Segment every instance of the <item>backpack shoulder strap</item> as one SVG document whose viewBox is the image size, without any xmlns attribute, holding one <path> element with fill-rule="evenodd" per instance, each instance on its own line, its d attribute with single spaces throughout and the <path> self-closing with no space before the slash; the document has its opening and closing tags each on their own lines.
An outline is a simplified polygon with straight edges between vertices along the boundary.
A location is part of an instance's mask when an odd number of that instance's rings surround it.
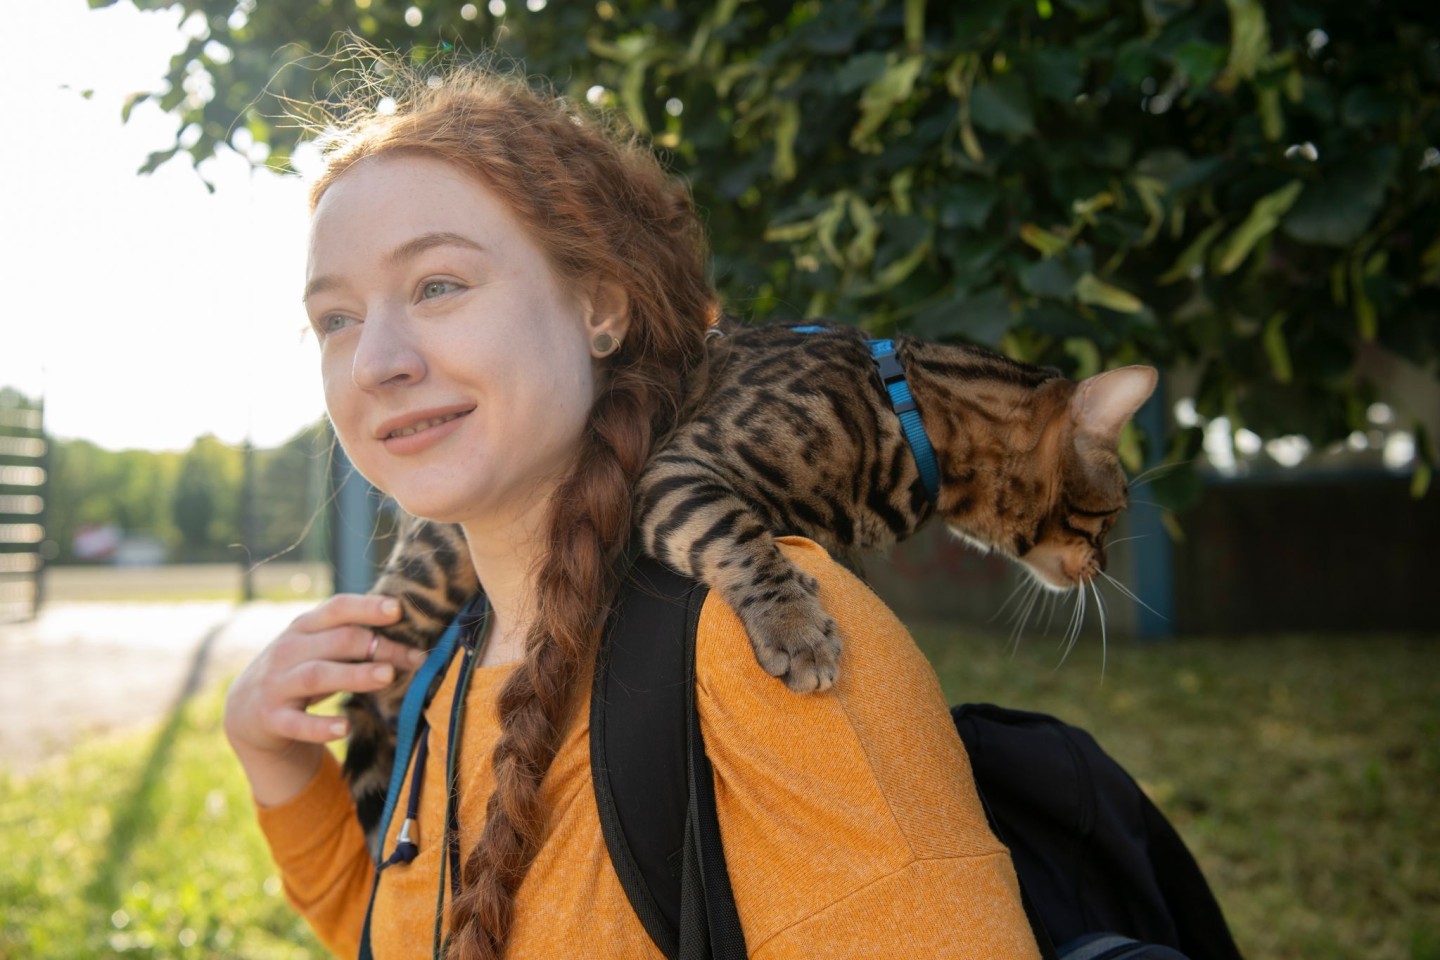
<svg viewBox="0 0 1440 960">
<path fill-rule="evenodd" d="M 744 958 L 745 951 L 726 871 L 714 806 L 713 781 L 694 704 L 694 650 L 697 625 L 707 589 L 646 557 L 637 560 L 620 589 L 598 656 L 590 709 L 590 741 L 592 778 L 603 834 L 614 868 L 636 914 L 659 949 L 669 958 Z"/>
</svg>

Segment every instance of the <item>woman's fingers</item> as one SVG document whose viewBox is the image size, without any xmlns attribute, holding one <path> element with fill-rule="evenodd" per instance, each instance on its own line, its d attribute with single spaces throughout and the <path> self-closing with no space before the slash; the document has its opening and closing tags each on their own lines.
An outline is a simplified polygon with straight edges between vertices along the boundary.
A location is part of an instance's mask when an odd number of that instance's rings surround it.
<svg viewBox="0 0 1440 960">
<path fill-rule="evenodd" d="M 298 617 L 291 625 L 292 630 L 307 633 L 316 633 L 345 625 L 386 626 L 396 622 L 400 616 L 400 604 L 395 598 L 378 595 L 337 594 Z"/>
<path fill-rule="evenodd" d="M 348 725 L 343 717 L 313 714 L 297 709 L 280 710 L 274 715 L 271 725 L 273 733 L 287 741 L 298 741 L 310 743 L 324 743 L 345 737 L 349 733 Z"/>
<path fill-rule="evenodd" d="M 379 636 L 372 628 L 392 624 L 399 619 L 399 603 L 393 598 L 374 595 L 338 594 L 298 617 L 278 640 L 277 656 L 289 664 L 314 659 L 388 663 L 402 670 L 412 670 L 424 661 L 424 653 Z"/>
<path fill-rule="evenodd" d="M 339 692 L 366 692 L 381 689 L 393 680 L 396 672 L 393 665 L 386 663 L 348 663 L 316 659 L 298 664 L 277 679 L 277 692 L 281 699 L 293 701 L 322 699 Z"/>
<path fill-rule="evenodd" d="M 382 636 L 370 628 L 361 626 L 337 627 L 317 635 L 312 655 L 326 659 L 345 661 L 371 661 L 377 663 L 389 663 L 402 670 L 411 670 L 424 661 L 425 653 Z"/>
</svg>

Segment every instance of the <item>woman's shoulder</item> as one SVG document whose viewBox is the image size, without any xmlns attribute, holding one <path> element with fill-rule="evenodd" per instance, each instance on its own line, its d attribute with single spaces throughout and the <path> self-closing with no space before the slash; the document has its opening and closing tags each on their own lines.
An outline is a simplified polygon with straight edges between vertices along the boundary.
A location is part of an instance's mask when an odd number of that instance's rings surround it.
<svg viewBox="0 0 1440 960">
<path fill-rule="evenodd" d="M 697 695 L 708 751 L 722 780 L 725 766 L 749 773 L 734 784 L 763 793 L 786 781 L 785 793 L 802 781 L 832 800 L 847 790 L 850 809 L 867 808 L 885 824 L 882 833 L 895 837 L 923 857 L 993 854 L 998 846 L 985 827 L 968 762 L 934 671 L 898 618 L 873 591 L 817 544 L 797 537 L 780 540 L 785 556 L 818 581 L 820 603 L 838 625 L 842 647 L 839 678 L 832 689 L 823 693 L 795 693 L 758 666 L 739 618 L 712 592 L 702 610 L 697 637 Z"/>
<path fill-rule="evenodd" d="M 849 701 L 851 692 L 862 685 L 871 697 L 883 690 L 940 702 L 939 689 L 932 669 L 899 619 L 867 585 L 814 541 L 800 537 L 782 537 L 777 539 L 785 558 L 817 582 L 820 604 L 837 625 L 842 646 L 840 676 L 835 691 L 837 698 Z M 779 707 L 795 707 L 811 700 L 826 701 L 826 695 L 792 693 L 779 681 L 767 675 L 755 659 L 747 634 L 737 615 L 714 590 L 706 599 L 699 621 L 697 641 L 697 671 L 702 687 L 738 687 L 760 696 Z"/>
<path fill-rule="evenodd" d="M 758 666 L 738 617 L 713 592 L 702 609 L 697 637 L 697 705 L 715 780 L 717 807 L 735 898 L 750 949 L 763 957 L 838 956 L 1034 957 L 1008 856 L 986 825 L 966 756 L 933 671 L 897 618 L 865 584 L 808 540 L 783 539 L 785 556 L 818 581 L 820 603 L 837 624 L 843 644 L 838 681 L 824 693 L 795 693 Z"/>
</svg>

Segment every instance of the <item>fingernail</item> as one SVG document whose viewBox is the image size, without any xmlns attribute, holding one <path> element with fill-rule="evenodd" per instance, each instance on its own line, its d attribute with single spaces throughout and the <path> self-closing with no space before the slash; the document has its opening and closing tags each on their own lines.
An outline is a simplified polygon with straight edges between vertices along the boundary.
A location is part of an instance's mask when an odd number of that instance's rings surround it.
<svg viewBox="0 0 1440 960">
<path fill-rule="evenodd" d="M 382 682 L 389 682 L 393 677 L 393 668 L 388 664 L 380 664 L 373 667 L 372 674 L 375 679 Z"/>
<path fill-rule="evenodd" d="M 426 660 L 427 656 L 426 650 L 412 649 L 408 653 L 408 658 L 412 664 L 421 664 Z"/>
<path fill-rule="evenodd" d="M 347 729 L 347 725 L 345 721 L 341 720 L 332 723 L 330 728 L 332 733 L 338 737 L 342 737 L 346 735 Z"/>
<path fill-rule="evenodd" d="M 392 598 L 388 598 L 382 602 L 382 612 L 386 615 L 394 616 L 400 614 L 400 605 L 398 601 Z"/>
</svg>

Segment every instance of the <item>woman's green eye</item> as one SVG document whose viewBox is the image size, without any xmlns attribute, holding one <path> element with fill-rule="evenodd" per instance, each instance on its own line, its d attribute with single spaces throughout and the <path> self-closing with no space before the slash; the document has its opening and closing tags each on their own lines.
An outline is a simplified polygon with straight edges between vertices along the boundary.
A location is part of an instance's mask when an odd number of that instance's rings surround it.
<svg viewBox="0 0 1440 960">
<path fill-rule="evenodd" d="M 450 291 L 456 285 L 448 281 L 442 281 L 436 280 L 426 282 L 422 288 L 422 298 L 429 299 L 440 296 Z"/>
<path fill-rule="evenodd" d="M 321 318 L 316 325 L 321 335 L 329 334 L 337 331 L 349 325 L 353 322 L 352 318 L 342 315 L 328 315 Z"/>
</svg>

